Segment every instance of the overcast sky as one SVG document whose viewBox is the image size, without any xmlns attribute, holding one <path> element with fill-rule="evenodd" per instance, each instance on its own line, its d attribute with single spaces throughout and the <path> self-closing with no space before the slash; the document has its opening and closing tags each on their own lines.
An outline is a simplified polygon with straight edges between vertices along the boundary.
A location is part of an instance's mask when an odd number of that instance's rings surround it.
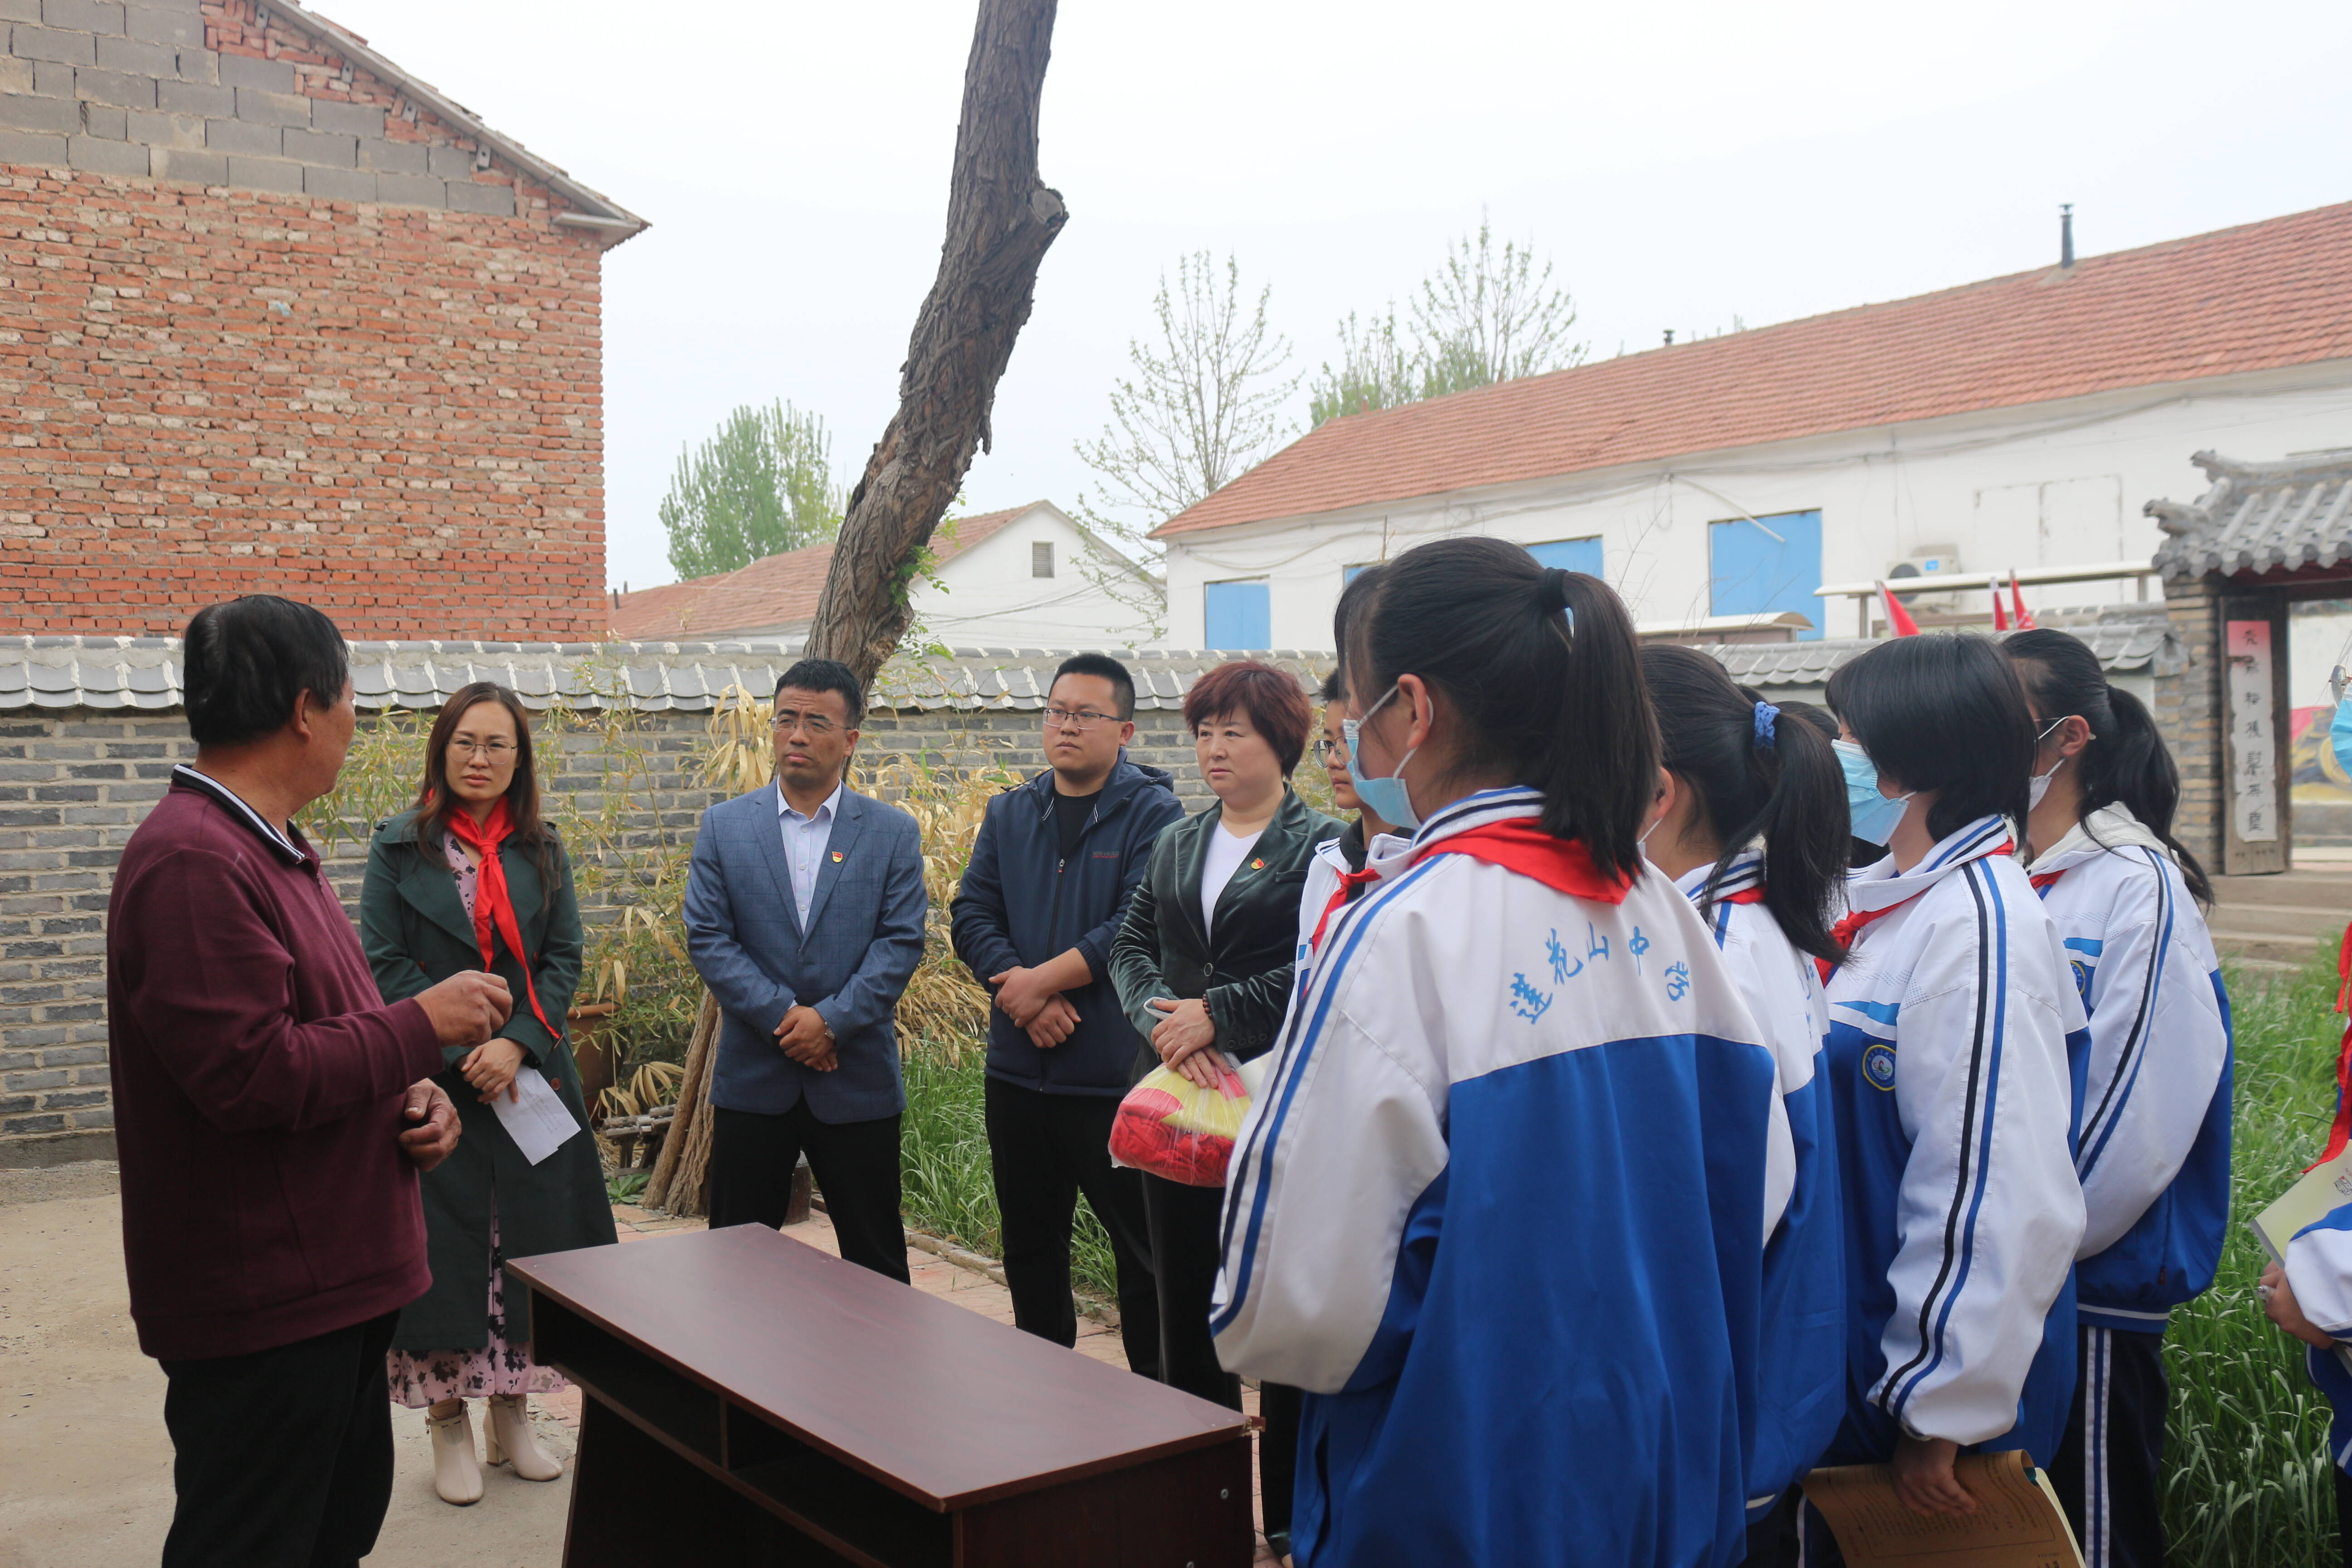
<svg viewBox="0 0 2352 1568">
<path fill-rule="evenodd" d="M 1157 275 L 1188 249 L 1235 253 L 1308 370 L 1335 353 L 1335 319 L 1401 297 L 1481 215 L 1552 258 L 1596 357 L 1731 325 L 1756 326 L 2054 262 L 2060 202 L 2074 202 L 2082 253 L 2123 248 L 2352 198 L 2352 7 L 2338 1 L 1985 0 L 1965 6 L 1812 4 L 1307 4 L 1300 0 L 1063 0 L 1045 90 L 1041 167 L 1070 207 L 995 405 L 995 451 L 976 460 L 965 488 L 971 510 L 1074 497 L 1090 480 L 1071 443 L 1098 429 L 1129 337 L 1147 330 Z M 705 437 L 732 405 L 782 397 L 822 414 L 835 432 L 835 472 L 853 479 L 890 414 L 913 314 L 935 271 L 972 4 L 703 0 L 663 9 L 619 0 L 321 0 L 322 8 L 420 77 L 653 224 L 605 260 L 605 457 L 609 577 L 641 587 L 673 578 L 656 510 L 681 445 Z"/>
</svg>

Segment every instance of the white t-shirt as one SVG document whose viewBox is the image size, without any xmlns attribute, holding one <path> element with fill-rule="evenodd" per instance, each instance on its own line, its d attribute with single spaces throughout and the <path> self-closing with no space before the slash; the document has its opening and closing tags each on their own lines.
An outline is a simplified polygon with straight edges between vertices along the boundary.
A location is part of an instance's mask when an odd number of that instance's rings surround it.
<svg viewBox="0 0 2352 1568">
<path fill-rule="evenodd" d="M 1244 837 L 1231 834 L 1220 824 L 1211 830 L 1211 841 L 1205 852 L 1201 887 L 1203 930 L 1213 934 L 1215 907 L 1223 891 L 1250 853 L 1264 828 Z"/>
</svg>

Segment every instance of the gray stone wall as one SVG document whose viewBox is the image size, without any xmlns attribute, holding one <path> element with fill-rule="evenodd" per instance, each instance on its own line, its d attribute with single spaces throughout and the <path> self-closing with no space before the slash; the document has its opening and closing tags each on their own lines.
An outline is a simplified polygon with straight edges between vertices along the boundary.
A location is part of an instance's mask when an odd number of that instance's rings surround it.
<svg viewBox="0 0 2352 1568">
<path fill-rule="evenodd" d="M 110 1156 L 113 1121 L 106 1055 L 104 920 L 115 865 L 129 837 L 164 792 L 172 765 L 194 754 L 179 711 L 68 709 L 0 716 L 0 1168 Z M 1035 713 L 876 712 L 866 721 L 863 748 L 869 779 L 894 756 L 959 768 L 994 763 L 1025 776 L 1044 765 Z M 718 794 L 694 777 L 706 746 L 706 714 L 676 711 L 641 715 L 634 751 L 651 765 L 652 787 L 629 827 L 639 843 L 660 835 L 688 836 Z M 1131 755 L 1173 773 L 1189 809 L 1207 802 L 1178 713 L 1144 711 Z M 590 735 L 574 732 L 541 761 L 545 788 L 574 795 L 585 809 L 597 809 L 608 762 Z M 367 823 L 352 822 L 329 853 L 328 874 L 348 906 L 355 907 L 364 867 Z"/>
<path fill-rule="evenodd" d="M 512 179 L 490 175 L 488 153 L 457 144 L 383 85 L 307 51 L 286 58 L 264 58 L 282 41 L 268 26 L 240 26 L 235 39 L 254 52 L 211 48 L 199 0 L 0 0 L 6 51 L 0 58 L 0 164 L 40 165 L 346 201 L 366 201 L 501 216 L 517 211 Z M 307 40 L 291 34 L 281 44 L 303 51 Z"/>
</svg>

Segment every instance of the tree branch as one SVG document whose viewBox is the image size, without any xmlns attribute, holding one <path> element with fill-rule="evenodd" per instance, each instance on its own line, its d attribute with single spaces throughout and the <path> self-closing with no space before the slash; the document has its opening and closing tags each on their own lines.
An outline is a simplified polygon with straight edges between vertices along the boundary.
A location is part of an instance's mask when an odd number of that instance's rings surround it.
<svg viewBox="0 0 2352 1568">
<path fill-rule="evenodd" d="M 900 403 L 852 494 L 806 647 L 808 655 L 841 659 L 869 685 L 909 625 L 908 578 L 915 563 L 961 486 L 976 450 L 988 445 L 993 395 L 1032 306 L 1037 267 L 1068 216 L 1058 193 L 1044 185 L 1038 172 L 1039 103 L 1056 9 L 1055 0 L 982 0 L 968 64 L 940 268 L 916 321 L 902 374 Z"/>
</svg>

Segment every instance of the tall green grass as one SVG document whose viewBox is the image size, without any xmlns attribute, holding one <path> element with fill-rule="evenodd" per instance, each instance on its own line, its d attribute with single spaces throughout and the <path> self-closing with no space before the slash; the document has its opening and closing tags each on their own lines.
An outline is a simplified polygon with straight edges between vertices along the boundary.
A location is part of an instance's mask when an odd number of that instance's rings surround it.
<svg viewBox="0 0 2352 1568">
<path fill-rule="evenodd" d="M 968 1049 L 953 1055 L 919 1045 L 903 1058 L 908 1105 L 902 1123 L 902 1202 L 908 1224 L 992 1258 L 1002 1258 L 1002 1235 L 984 1126 L 982 1052 Z M 1073 1248 L 1073 1279 L 1077 1293 L 1105 1302 L 1116 1300 L 1114 1264 L 1107 1235 L 1082 1196 L 1077 1201 Z"/>
<path fill-rule="evenodd" d="M 2232 1215 L 2225 1251 L 2213 1289 L 2173 1317 L 2167 1360 L 2173 1393 L 2163 1508 L 2174 1568 L 2260 1565 L 2269 1568 L 2332 1568 L 2342 1561 L 2326 1446 L 2329 1407 L 2305 1377 L 2301 1346 L 2267 1322 L 2253 1292 L 2265 1258 L 2244 1222 L 2283 1191 L 2322 1150 L 2334 1107 L 2334 1067 L 2344 1021 L 2332 1012 L 2336 984 L 2332 954 L 2321 953 L 2305 972 L 2261 986 L 2225 965 L 2233 1006 L 2236 1048 Z"/>
</svg>

